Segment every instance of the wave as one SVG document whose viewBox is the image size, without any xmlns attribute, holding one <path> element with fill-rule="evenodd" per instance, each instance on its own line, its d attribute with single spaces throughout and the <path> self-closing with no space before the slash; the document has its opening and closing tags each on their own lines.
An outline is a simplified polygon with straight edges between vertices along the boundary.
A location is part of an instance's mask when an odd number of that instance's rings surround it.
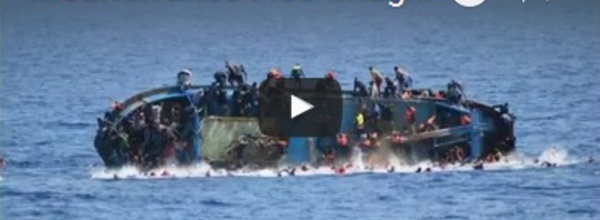
<svg viewBox="0 0 600 220">
<path fill-rule="evenodd" d="M 339 176 L 374 173 L 404 173 L 427 172 L 450 172 L 481 171 L 474 168 L 476 164 L 470 163 L 449 165 L 441 166 L 428 160 L 414 165 L 403 165 L 396 157 L 390 158 L 390 163 L 385 166 L 368 166 L 362 162 L 360 153 L 348 163 L 338 165 L 334 167 L 323 166 L 317 167 L 306 165 L 301 166 L 273 168 L 256 170 L 244 169 L 235 170 L 215 169 L 205 163 L 199 163 L 192 166 L 180 167 L 173 165 L 169 165 L 147 171 L 143 171 L 133 166 L 126 166 L 119 169 L 107 169 L 103 167 L 93 167 L 91 173 L 91 178 L 96 179 L 107 179 L 111 180 L 130 179 L 162 179 L 185 178 L 242 177 L 277 177 L 334 175 Z M 483 164 L 483 170 L 489 170 L 493 171 L 502 170 L 515 170 L 565 166 L 586 162 L 586 160 L 571 158 L 566 150 L 556 147 L 550 147 L 537 157 L 530 157 L 513 154 L 503 156 L 500 160 L 496 162 Z"/>
</svg>

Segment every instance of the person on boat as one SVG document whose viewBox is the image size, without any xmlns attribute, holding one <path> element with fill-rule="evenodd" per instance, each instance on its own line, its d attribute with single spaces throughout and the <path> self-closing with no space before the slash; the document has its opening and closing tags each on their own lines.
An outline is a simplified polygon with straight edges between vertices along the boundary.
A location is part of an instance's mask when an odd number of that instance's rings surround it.
<svg viewBox="0 0 600 220">
<path fill-rule="evenodd" d="M 177 86 L 179 86 L 181 90 L 185 90 L 190 88 L 192 83 L 192 74 L 191 70 L 188 69 L 184 69 L 180 71 L 177 76 Z"/>
<path fill-rule="evenodd" d="M 243 65 L 238 65 L 240 66 L 234 65 L 229 63 L 229 61 L 225 61 L 225 65 L 228 81 L 232 87 L 233 86 L 240 85 L 244 83 L 244 79 L 246 78 L 247 74 Z"/>
<path fill-rule="evenodd" d="M 392 131 L 391 138 L 390 138 L 392 145 L 398 147 L 404 140 L 400 132 L 394 131 Z"/>
<path fill-rule="evenodd" d="M 351 150 L 349 146 L 347 134 L 345 133 L 338 133 L 340 134 L 336 135 L 337 144 L 339 148 L 339 154 L 345 157 L 346 156 L 350 155 L 350 152 Z"/>
<path fill-rule="evenodd" d="M 245 81 L 247 78 L 247 73 L 244 66 L 240 64 L 237 69 L 236 75 L 234 75 L 234 78 L 230 79 L 237 83 L 238 87 L 239 86 L 245 83 Z"/>
<path fill-rule="evenodd" d="M 305 78 L 305 75 L 301 66 L 299 63 L 296 63 L 292 68 L 290 75 L 294 80 L 298 86 L 301 86 L 301 78 Z"/>
<path fill-rule="evenodd" d="M 244 115 L 243 102 L 242 98 L 243 94 L 242 87 L 237 87 L 239 88 L 235 88 L 232 95 L 231 96 L 231 116 L 238 117 L 242 116 Z"/>
<path fill-rule="evenodd" d="M 243 92 L 242 99 L 242 105 L 244 116 L 256 116 L 256 108 L 258 99 L 257 97 L 257 93 L 256 82 L 251 86 L 246 87 L 248 88 L 242 88 Z"/>
<path fill-rule="evenodd" d="M 376 98 L 377 92 L 375 90 L 377 89 L 374 82 L 373 81 L 369 81 L 368 91 L 368 95 L 372 98 Z"/>
<path fill-rule="evenodd" d="M 419 127 L 419 132 L 426 132 L 433 131 L 437 129 L 437 125 L 435 124 L 436 116 L 437 115 L 432 115 L 431 117 L 427 119 L 427 120 L 424 124 L 420 124 Z"/>
<path fill-rule="evenodd" d="M 365 133 L 364 133 L 359 136 L 359 140 L 357 144 L 358 148 L 364 151 L 364 150 L 371 148 L 371 142 L 367 134 Z"/>
<path fill-rule="evenodd" d="M 362 82 L 358 80 L 358 77 L 355 77 L 354 82 L 354 88 L 353 93 L 354 97 L 363 97 L 368 96 L 368 91 L 366 86 Z"/>
<path fill-rule="evenodd" d="M 380 115 L 382 131 L 380 132 L 385 132 L 393 130 L 394 126 L 394 105 L 391 103 L 381 103 L 377 104 L 380 105 L 381 109 L 381 117 Z"/>
<path fill-rule="evenodd" d="M 405 114 L 405 120 L 407 124 L 411 134 L 414 134 L 415 132 L 415 127 L 414 125 L 416 121 L 416 108 L 412 106 L 408 106 L 408 107 Z"/>
<path fill-rule="evenodd" d="M 279 69 L 275 68 L 271 68 L 267 74 L 266 80 L 267 78 L 267 80 L 276 79 L 280 79 L 282 76 L 281 71 L 280 73 Z"/>
<path fill-rule="evenodd" d="M 227 74 L 225 72 L 221 71 L 217 71 L 213 76 L 215 80 L 216 84 L 217 82 L 219 86 L 223 86 L 226 85 L 227 79 Z"/>
<path fill-rule="evenodd" d="M 386 98 L 392 97 L 396 97 L 397 86 L 396 86 L 395 82 L 388 77 L 385 77 L 386 86 L 384 92 L 383 96 Z"/>
<path fill-rule="evenodd" d="M 454 155 L 455 159 L 460 163 L 464 163 L 462 162 L 466 159 L 465 157 L 465 153 L 463 149 L 461 147 L 457 146 L 456 146 L 454 150 Z"/>
<path fill-rule="evenodd" d="M 336 74 L 332 71 L 328 71 L 325 75 L 325 77 L 317 82 L 316 89 L 317 94 L 322 94 L 320 95 L 328 94 L 334 87 L 335 80 L 335 76 Z"/>
<path fill-rule="evenodd" d="M 451 82 L 447 84 L 447 97 L 451 103 L 456 104 L 463 104 L 465 99 L 463 87 L 461 83 L 457 81 L 453 80 Z"/>
<path fill-rule="evenodd" d="M 433 98 L 439 100 L 441 100 L 445 99 L 446 95 L 444 91 L 441 90 L 439 91 L 438 92 L 433 94 Z"/>
<path fill-rule="evenodd" d="M 403 92 L 406 90 L 410 89 L 412 86 L 412 79 L 408 73 L 408 72 L 402 69 L 395 65 L 394 70 L 400 91 Z"/>
<path fill-rule="evenodd" d="M 375 92 L 371 95 L 374 97 L 379 97 L 379 95 L 381 91 L 381 86 L 383 82 L 384 78 L 380 71 L 371 66 L 369 68 L 369 74 L 371 77 L 374 83 L 375 89 L 373 89 L 373 92 Z"/>
</svg>

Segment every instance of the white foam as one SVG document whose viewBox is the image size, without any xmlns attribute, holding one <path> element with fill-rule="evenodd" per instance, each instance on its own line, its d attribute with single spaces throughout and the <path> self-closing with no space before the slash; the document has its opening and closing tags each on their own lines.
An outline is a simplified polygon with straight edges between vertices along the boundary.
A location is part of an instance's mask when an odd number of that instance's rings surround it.
<svg viewBox="0 0 600 220">
<path fill-rule="evenodd" d="M 162 167 L 147 171 L 142 171 L 137 168 L 132 166 L 128 166 L 118 169 L 107 169 L 103 167 L 92 168 L 91 177 L 95 179 L 160 179 L 183 178 L 246 177 L 278 177 L 291 176 L 289 172 L 293 167 L 286 167 L 256 170 L 242 169 L 233 171 L 229 171 L 222 169 L 214 169 L 209 165 L 204 163 L 200 163 L 192 166 L 180 167 L 172 165 Z M 295 167 L 294 176 L 343 175 L 373 173 L 388 173 L 390 168 L 393 167 L 393 173 L 414 173 L 419 167 L 424 173 L 426 168 L 430 168 L 431 172 L 440 172 L 473 171 L 473 164 L 451 164 L 441 167 L 429 161 L 424 161 L 414 165 L 402 165 L 402 163 L 397 157 L 391 157 L 388 165 L 371 168 L 363 163 L 361 153 L 358 153 L 352 158 L 350 163 L 343 164 L 339 164 L 337 168 L 344 166 L 344 173 L 336 172 L 340 170 L 327 166 L 316 167 L 306 166 L 308 170 L 304 170 L 299 166 Z M 544 167 L 541 163 L 545 162 L 559 166 L 570 165 L 582 162 L 582 160 L 575 160 L 570 158 L 567 151 L 561 148 L 555 147 L 551 147 L 540 154 L 540 157 L 530 157 L 513 154 L 504 156 L 497 162 L 484 164 L 484 170 L 515 170 L 535 168 L 540 168 Z"/>
</svg>

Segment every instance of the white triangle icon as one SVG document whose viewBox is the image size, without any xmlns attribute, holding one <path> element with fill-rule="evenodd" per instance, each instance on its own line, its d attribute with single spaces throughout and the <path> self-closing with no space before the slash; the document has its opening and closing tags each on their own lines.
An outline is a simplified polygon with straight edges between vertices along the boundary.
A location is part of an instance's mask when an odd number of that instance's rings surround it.
<svg viewBox="0 0 600 220">
<path fill-rule="evenodd" d="M 291 117 L 292 119 L 301 114 L 315 107 L 311 104 L 293 95 L 291 95 Z"/>
</svg>

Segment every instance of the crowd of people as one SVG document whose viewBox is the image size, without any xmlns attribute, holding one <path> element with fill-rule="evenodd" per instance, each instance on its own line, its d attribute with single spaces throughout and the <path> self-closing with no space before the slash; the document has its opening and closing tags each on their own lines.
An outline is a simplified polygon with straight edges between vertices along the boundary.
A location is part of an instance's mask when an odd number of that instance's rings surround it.
<svg viewBox="0 0 600 220">
<path fill-rule="evenodd" d="M 174 105 L 168 102 L 147 104 L 128 115 L 120 126 L 112 126 L 115 118 L 123 108 L 121 103 L 113 103 L 112 110 L 99 120 L 100 127 L 110 135 L 109 140 L 119 143 L 114 158 L 118 158 L 146 166 L 154 166 L 159 165 L 172 158 L 180 162 L 191 161 L 190 155 L 191 137 L 194 133 L 190 120 L 194 114 L 203 115 L 243 117 L 259 117 L 258 101 L 260 97 L 257 83 L 248 84 L 248 75 L 243 65 L 236 65 L 226 61 L 224 69 L 213 73 L 214 82 L 207 88 L 199 91 L 188 100 Z M 359 109 L 355 118 L 356 134 L 340 134 L 336 137 L 337 151 L 328 146 L 322 151 L 326 161 L 335 159 L 337 154 L 348 155 L 350 151 L 348 145 L 353 142 L 361 149 L 367 152 L 377 148 L 381 136 L 390 134 L 395 144 L 399 145 L 408 135 L 438 129 L 438 123 L 435 114 L 423 123 L 417 123 L 416 118 L 417 109 L 413 106 L 407 106 L 405 116 L 406 126 L 398 132 L 394 128 L 394 102 L 390 101 L 391 105 L 376 101 L 370 106 L 364 105 Z M 394 78 L 386 77 L 374 67 L 368 67 L 368 73 L 372 80 L 369 89 L 355 77 L 353 96 L 377 98 L 435 98 L 454 101 L 459 104 L 464 97 L 462 85 L 455 81 L 449 82 L 447 91 L 416 90 L 412 88 L 413 81 L 410 75 L 400 67 L 394 67 Z M 269 91 L 261 91 L 276 97 L 280 96 L 285 88 L 281 81 L 284 77 L 279 69 L 273 68 L 268 71 L 265 82 Z M 177 74 L 177 84 L 183 92 L 192 85 L 192 72 L 186 68 Z M 337 75 L 329 70 L 315 89 L 321 94 L 326 93 Z M 306 75 L 300 64 L 296 63 L 291 69 L 289 76 L 299 87 Z M 231 88 L 234 92 L 228 93 Z"/>
</svg>

